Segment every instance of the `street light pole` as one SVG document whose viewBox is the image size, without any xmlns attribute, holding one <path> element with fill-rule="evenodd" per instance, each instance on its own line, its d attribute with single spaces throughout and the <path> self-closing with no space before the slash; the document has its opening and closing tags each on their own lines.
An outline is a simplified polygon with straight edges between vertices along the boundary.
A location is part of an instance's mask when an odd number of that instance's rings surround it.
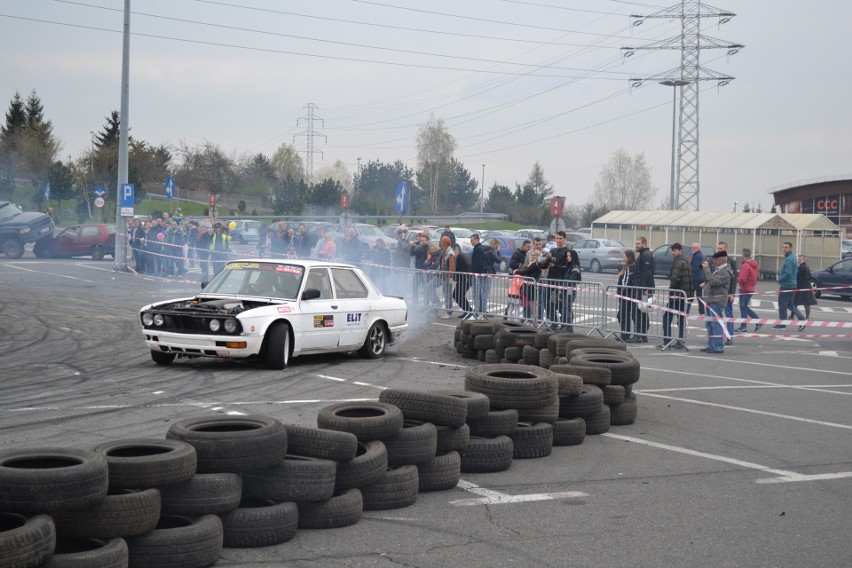
<svg viewBox="0 0 852 568">
<path fill-rule="evenodd" d="M 677 162 L 676 157 L 676 143 L 677 139 L 676 132 L 677 100 L 677 88 L 689 84 L 689 81 L 683 80 L 668 80 L 659 82 L 661 85 L 673 87 L 672 140 L 672 157 L 670 177 L 669 210 L 679 210 L 679 206 L 675 184 L 676 166 Z"/>
<path fill-rule="evenodd" d="M 481 185 L 482 185 L 481 189 L 480 208 L 480 213 L 483 213 L 484 207 L 484 197 L 485 185 L 484 181 L 485 175 L 485 164 L 482 164 L 482 180 Z"/>
<path fill-rule="evenodd" d="M 358 192 L 360 191 L 361 175 L 360 167 L 361 157 L 357 157 L 357 168 L 358 182 L 355 191 Z"/>
</svg>

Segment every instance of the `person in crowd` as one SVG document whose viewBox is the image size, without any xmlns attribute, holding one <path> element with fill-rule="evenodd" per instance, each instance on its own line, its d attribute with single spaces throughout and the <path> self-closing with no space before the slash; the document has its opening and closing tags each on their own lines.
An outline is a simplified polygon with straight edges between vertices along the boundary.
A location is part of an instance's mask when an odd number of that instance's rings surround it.
<svg viewBox="0 0 852 568">
<path fill-rule="evenodd" d="M 440 240 L 440 254 L 438 268 L 439 272 L 438 277 L 441 283 L 445 313 L 445 316 L 439 313 L 439 317 L 445 318 L 449 318 L 452 312 L 453 292 L 453 275 L 456 271 L 456 257 L 455 252 L 452 246 L 451 239 L 447 236 L 442 236 Z"/>
<path fill-rule="evenodd" d="M 701 299 L 703 289 L 701 285 L 704 281 L 704 274 L 702 266 L 704 260 L 704 256 L 701 250 L 699 243 L 692 243 L 691 248 L 690 266 L 692 271 L 692 280 L 694 289 L 692 295 L 697 303 L 698 310 L 700 315 L 704 315 L 705 311 L 704 304 Z M 687 314 L 690 310 L 693 303 L 691 298 L 687 306 Z"/>
<path fill-rule="evenodd" d="M 641 296 L 641 291 L 635 287 L 636 253 L 632 250 L 626 250 L 623 257 L 623 264 L 618 274 L 617 289 L 619 297 L 617 319 L 620 325 L 621 339 L 628 343 L 637 343 L 642 341 L 640 337 L 634 338 L 630 333 L 631 323 L 636 323 L 637 304 L 629 300 L 636 299 Z"/>
<path fill-rule="evenodd" d="M 674 260 L 669 287 L 671 292 L 667 304 L 668 309 L 680 312 L 685 312 L 686 298 L 690 296 L 693 289 L 690 264 L 683 255 L 683 246 L 677 242 L 672 244 L 671 251 Z M 674 349 L 685 349 L 684 337 L 685 331 L 685 317 L 677 314 L 678 321 L 679 337 L 677 342 L 672 343 L 671 325 L 675 315 L 667 310 L 663 315 L 662 326 L 663 324 L 664 342 L 658 347 L 663 348 L 668 346 Z M 677 294 L 677 290 L 683 292 L 682 296 Z"/>
<path fill-rule="evenodd" d="M 424 263 L 429 251 L 429 243 L 428 236 L 424 233 L 420 232 L 415 241 L 409 250 L 410 257 L 413 258 L 413 268 L 420 270 L 424 269 Z"/>
<path fill-rule="evenodd" d="M 341 257 L 347 262 L 355 264 L 360 263 L 362 248 L 361 242 L 354 227 L 347 227 L 344 234 L 344 239 L 341 245 Z"/>
<path fill-rule="evenodd" d="M 727 261 L 732 273 L 732 280 L 729 285 L 729 290 L 730 300 L 725 307 L 725 318 L 733 319 L 733 303 L 737 285 L 736 281 L 738 274 L 737 264 L 733 256 L 727 255 Z M 726 325 L 728 332 L 728 336 L 726 340 L 727 345 L 733 345 L 734 325 L 733 321 L 728 321 Z M 716 247 L 716 251 L 724 250 L 727 253 L 727 243 L 721 240 Z"/>
<path fill-rule="evenodd" d="M 456 243 L 456 238 L 455 234 L 451 229 L 449 225 L 445 225 L 444 231 L 442 232 L 440 236 L 441 238 L 445 236 L 449 237 L 451 241 L 451 245 L 455 245 Z"/>
<path fill-rule="evenodd" d="M 286 243 L 285 241 L 287 234 L 285 221 L 279 219 L 274 237 L 271 239 L 270 252 L 270 257 L 274 259 L 284 258 L 286 251 Z"/>
<path fill-rule="evenodd" d="M 527 251 L 524 262 L 528 265 L 531 263 L 531 255 L 532 251 L 538 251 L 539 257 L 543 251 L 543 240 L 539 237 L 533 237 L 531 249 Z"/>
<path fill-rule="evenodd" d="M 440 253 L 437 245 L 433 243 L 428 243 L 428 251 L 424 260 L 422 268 L 425 272 L 424 277 L 425 282 L 424 301 L 426 305 L 438 305 L 438 299 L 436 289 L 438 285 L 436 271 L 438 270 L 440 261 Z"/>
<path fill-rule="evenodd" d="M 473 249 L 471 253 L 471 271 L 475 274 L 473 284 L 474 291 L 473 293 L 475 304 L 476 312 L 480 314 L 486 314 L 487 312 L 491 283 L 491 275 L 496 273 L 493 262 L 497 259 L 492 248 L 481 243 L 479 234 L 474 233 L 470 239 Z"/>
<path fill-rule="evenodd" d="M 510 258 L 509 265 L 510 271 L 514 271 L 521 267 L 521 265 L 526 264 L 527 253 L 532 249 L 532 242 L 528 239 L 523 241 L 521 246 L 515 250 Z"/>
<path fill-rule="evenodd" d="M 146 265 L 145 250 L 146 229 L 145 224 L 138 220 L 137 219 L 133 235 L 134 250 L 136 261 L 136 271 L 144 274 Z"/>
<path fill-rule="evenodd" d="M 553 249 L 557 247 L 556 238 L 556 234 L 548 234 L 546 241 L 542 244 L 542 250 L 552 254 Z"/>
<path fill-rule="evenodd" d="M 196 249 L 200 272 L 202 281 L 209 281 L 209 269 L 210 249 L 212 241 L 212 233 L 208 231 L 206 225 L 199 225 L 197 234 Z"/>
<path fill-rule="evenodd" d="M 165 237 L 162 225 L 162 219 L 156 219 L 150 223 L 146 235 L 146 274 L 153 276 L 159 276 L 162 256 L 162 247 L 161 243 Z"/>
<path fill-rule="evenodd" d="M 230 250 L 230 238 L 226 228 L 222 223 L 216 222 L 213 227 L 213 234 L 211 238 L 210 251 L 210 256 L 214 277 L 223 269 L 228 259 L 228 254 Z"/>
<path fill-rule="evenodd" d="M 709 261 L 705 259 L 703 266 L 705 278 L 703 294 L 706 304 L 706 315 L 710 318 L 706 323 L 708 338 L 708 346 L 699 350 L 706 353 L 723 353 L 725 344 L 722 325 L 720 320 L 724 315 L 724 305 L 730 301 L 729 286 L 733 276 L 727 260 L 727 252 L 722 250 L 712 254 L 715 270 L 711 272 Z"/>
<path fill-rule="evenodd" d="M 655 284 L 654 278 L 655 266 L 655 262 L 652 254 L 648 246 L 646 237 L 640 236 L 635 241 L 635 250 L 637 254 L 635 281 L 635 285 L 648 289 L 641 292 L 643 297 L 652 295 Z M 647 333 L 649 325 L 649 318 L 647 313 L 641 310 L 637 310 L 636 315 L 637 320 L 635 330 L 639 336 L 642 343 L 648 343 Z"/>
<path fill-rule="evenodd" d="M 265 223 L 261 223 L 258 229 L 258 241 L 256 246 L 257 254 L 258 258 L 264 258 L 267 250 L 267 231 L 268 227 Z"/>
<path fill-rule="evenodd" d="M 797 284 L 797 278 L 798 270 L 796 258 L 793 252 L 792 242 L 784 242 L 782 245 L 782 251 L 784 258 L 782 268 L 777 277 L 779 285 L 778 303 L 779 315 L 779 320 L 787 320 L 788 309 L 791 315 L 803 321 L 807 318 L 799 311 L 795 304 L 795 294 L 794 290 Z M 779 323 L 772 327 L 776 330 L 785 330 L 787 326 Z"/>
<path fill-rule="evenodd" d="M 457 317 L 464 319 L 472 314 L 473 310 L 467 298 L 467 292 L 472 286 L 473 282 L 472 280 L 471 257 L 470 253 L 462 252 L 460 245 L 456 244 L 453 248 L 455 255 L 455 271 L 453 275 L 454 285 L 453 298 L 463 313 Z"/>
<path fill-rule="evenodd" d="M 318 244 L 320 248 L 318 255 L 318 259 L 330 261 L 335 259 L 337 255 L 336 244 L 333 238 L 331 231 L 327 230 L 322 230 L 322 240 Z"/>
<path fill-rule="evenodd" d="M 759 277 L 759 267 L 757 262 L 753 259 L 751 250 L 747 248 L 742 248 L 742 260 L 740 270 L 736 280 L 739 287 L 739 296 L 740 318 L 747 318 L 760 319 L 754 310 L 750 308 L 750 301 L 755 291 L 757 282 Z M 747 332 L 747 325 L 743 323 L 734 331 L 738 333 L 743 333 Z M 754 331 L 757 332 L 762 326 L 756 322 Z"/>
<path fill-rule="evenodd" d="M 311 253 L 310 258 L 315 259 L 319 259 L 320 252 L 325 245 L 325 229 L 322 225 L 318 225 L 315 230 L 317 237 L 317 239 L 312 249 Z"/>
<path fill-rule="evenodd" d="M 197 242 L 199 223 L 193 220 L 188 222 L 187 237 L 188 255 L 188 266 L 193 269 L 196 265 L 197 257 Z"/>
<path fill-rule="evenodd" d="M 535 294 L 536 286 L 541 277 L 542 271 L 539 261 L 540 251 L 536 250 L 531 250 L 530 263 L 524 263 L 512 273 L 521 278 L 531 279 L 535 282 L 530 284 L 529 280 L 525 280 L 521 289 L 520 302 L 523 309 L 523 316 L 525 320 L 531 320 L 532 318 L 536 300 Z"/>
<path fill-rule="evenodd" d="M 295 247 L 298 258 L 309 258 L 310 256 L 312 243 L 305 226 L 303 222 L 298 225 L 298 230 L 296 235 L 297 241 L 296 247 Z"/>
<path fill-rule="evenodd" d="M 406 225 L 401 225 L 397 228 L 396 239 L 397 244 L 396 249 L 396 260 L 395 265 L 401 267 L 406 267 L 410 266 L 411 253 L 410 253 L 412 246 L 408 239 L 408 229 Z"/>
<path fill-rule="evenodd" d="M 548 309 L 548 320 L 560 331 L 573 332 L 573 303 L 576 292 L 576 282 L 581 280 L 581 273 L 578 253 L 567 246 L 565 231 L 558 231 L 555 238 L 556 246 L 551 252 L 552 260 L 549 269 L 548 280 L 552 282 L 556 288 L 550 291 L 550 301 Z"/>
<path fill-rule="evenodd" d="M 392 265 L 391 251 L 383 239 L 378 239 L 374 249 L 372 252 L 372 260 L 377 266 L 388 267 Z"/>
<path fill-rule="evenodd" d="M 797 275 L 797 290 L 794 297 L 794 303 L 797 307 L 802 305 L 804 309 L 805 320 L 809 322 L 810 318 L 811 306 L 818 304 L 816 300 L 812 284 L 811 271 L 807 264 L 805 255 L 800 254 L 797 258 L 798 262 Z M 799 327 L 799 331 L 804 331 L 806 325 L 802 324 Z"/>
<path fill-rule="evenodd" d="M 288 227 L 284 239 L 284 254 L 285 258 L 296 258 L 295 244 L 296 246 L 296 236 L 295 229 L 291 227 Z"/>
</svg>

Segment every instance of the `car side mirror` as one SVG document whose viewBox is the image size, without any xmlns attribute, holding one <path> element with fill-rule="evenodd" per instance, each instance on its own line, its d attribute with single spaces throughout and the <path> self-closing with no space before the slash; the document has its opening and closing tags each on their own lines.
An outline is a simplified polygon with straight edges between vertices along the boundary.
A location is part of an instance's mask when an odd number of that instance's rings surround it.
<svg viewBox="0 0 852 568">
<path fill-rule="evenodd" d="M 303 291 L 301 298 L 303 300 L 310 300 L 319 298 L 321 295 L 321 291 L 318 289 L 310 288 Z"/>
</svg>

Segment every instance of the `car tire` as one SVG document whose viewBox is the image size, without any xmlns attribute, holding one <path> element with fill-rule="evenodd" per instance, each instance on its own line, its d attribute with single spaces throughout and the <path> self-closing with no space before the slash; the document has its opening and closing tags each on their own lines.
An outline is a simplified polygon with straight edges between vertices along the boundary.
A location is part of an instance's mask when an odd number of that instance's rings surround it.
<svg viewBox="0 0 852 568">
<path fill-rule="evenodd" d="M 166 366 L 171 364 L 176 358 L 176 354 L 172 353 L 166 353 L 159 351 L 151 350 L 151 355 L 152 359 L 156 364 Z"/>
<path fill-rule="evenodd" d="M 602 272 L 602 268 L 600 262 L 596 259 L 592 259 L 590 263 L 590 268 L 591 272 L 596 273 L 598 273 Z"/>
<path fill-rule="evenodd" d="M 197 456 L 195 448 L 190 444 L 179 440 L 139 439 L 130 439 L 107 442 L 93 448 L 94 452 L 105 455 L 108 463 L 110 489 L 154 488 L 187 481 L 195 474 L 197 466 Z"/>
<path fill-rule="evenodd" d="M 543 422 L 536 423 L 524 421 L 520 421 L 515 431 L 510 437 L 513 442 L 513 459 L 531 459 L 540 458 L 548 456 L 552 453 L 553 441 L 553 427 L 551 423 Z"/>
<path fill-rule="evenodd" d="M 287 542 L 296 535 L 298 523 L 298 506 L 292 502 L 277 503 L 271 500 L 259 500 L 243 499 L 238 508 L 221 515 L 224 533 L 224 548 L 241 548 L 270 546 Z"/>
<path fill-rule="evenodd" d="M 271 468 L 265 468 L 241 474 L 243 481 L 242 496 L 254 499 L 271 499 L 278 502 L 291 501 L 324 501 L 330 498 L 334 493 L 336 469 L 336 463 L 330 460 L 306 457 L 289 454 L 283 463 Z"/>
<path fill-rule="evenodd" d="M 437 441 L 438 435 L 436 426 L 432 423 L 415 420 L 405 420 L 403 428 L 396 437 L 384 441 L 387 450 L 389 467 L 394 467 L 406 465 L 421 465 L 427 463 L 433 459 L 437 453 Z"/>
<path fill-rule="evenodd" d="M 578 417 L 570 419 L 560 418 L 557 422 L 553 424 L 553 446 L 571 446 L 581 444 L 584 440 L 586 433 L 586 424 L 583 418 Z"/>
<path fill-rule="evenodd" d="M 610 424 L 615 426 L 630 425 L 636 421 L 638 410 L 636 396 L 632 394 L 625 398 L 622 404 L 610 407 L 611 413 L 610 420 Z"/>
<path fill-rule="evenodd" d="M 88 509 L 54 513 L 53 518 L 56 525 L 57 534 L 61 538 L 84 539 L 108 539 L 133 536 L 146 533 L 155 528 L 161 513 L 161 498 L 158 490 L 153 488 L 140 491 L 119 489 L 110 491 L 103 501 Z"/>
<path fill-rule="evenodd" d="M 36 242 L 33 247 L 33 252 L 36 257 L 42 259 L 47 259 L 51 257 L 49 247 L 44 244 L 40 242 Z"/>
<path fill-rule="evenodd" d="M 359 488 L 374 483 L 383 477 L 388 467 L 388 458 L 386 448 L 382 441 L 373 441 L 365 443 L 358 442 L 357 456 L 348 461 L 338 461 L 336 467 L 335 492 L 339 493 L 350 489 Z"/>
<path fill-rule="evenodd" d="M 821 290 L 818 289 L 823 287 L 822 286 L 820 282 L 816 280 L 812 280 L 811 285 L 814 290 L 814 294 L 816 298 L 820 298 L 822 294 Z"/>
<path fill-rule="evenodd" d="M 104 539 L 93 539 L 59 538 L 57 542 L 54 554 L 49 561 L 40 566 L 44 568 L 119 568 L 128 566 L 129 552 L 126 541 L 122 538 Z"/>
<path fill-rule="evenodd" d="M 578 354 L 572 356 L 570 364 L 576 366 L 582 366 L 608 368 L 611 373 L 611 384 L 623 385 L 636 383 L 639 379 L 640 373 L 640 362 L 633 358 L 629 358 L 612 355 L 600 355 L 592 354 L 588 355 Z"/>
<path fill-rule="evenodd" d="M 399 389 L 385 389 L 379 395 L 379 402 L 389 404 L 397 407 L 402 411 L 404 419 L 430 422 L 436 425 L 444 425 L 454 427 L 460 427 L 466 422 L 468 405 L 466 401 L 458 397 L 430 392 Z"/>
<path fill-rule="evenodd" d="M 470 435 L 470 426 L 466 424 L 459 428 L 454 428 L 446 426 L 437 426 L 437 440 L 436 453 L 441 454 L 456 450 L 457 451 L 463 449 L 469 441 Z"/>
<path fill-rule="evenodd" d="M 267 367 L 274 370 L 283 370 L 287 368 L 291 352 L 291 339 L 289 327 L 286 323 L 280 322 L 273 325 L 268 331 L 265 337 L 264 354 L 264 359 Z"/>
<path fill-rule="evenodd" d="M 578 417 L 586 419 L 597 415 L 603 406 L 603 394 L 600 388 L 596 386 L 585 384 L 577 397 L 559 396 L 560 401 L 559 418 L 574 418 Z"/>
<path fill-rule="evenodd" d="M 24 246 L 15 238 L 9 238 L 3 242 L 2 247 L 3 254 L 9 259 L 17 259 L 22 257 L 24 253 Z"/>
<path fill-rule="evenodd" d="M 390 466 L 383 477 L 378 481 L 360 489 L 363 497 L 363 510 L 387 510 L 407 507 L 415 503 L 419 490 L 418 468 L 414 465 L 403 465 L 398 467 Z"/>
<path fill-rule="evenodd" d="M 353 459 L 357 455 L 358 445 L 357 437 L 351 433 L 292 425 L 284 425 L 287 432 L 287 445 L 288 453 L 308 457 L 346 461 Z"/>
<path fill-rule="evenodd" d="M 507 436 L 499 436 L 492 438 L 485 438 L 473 436 L 465 449 L 460 452 L 461 464 L 460 468 L 462 473 L 490 473 L 504 471 L 512 465 L 513 457 L 513 443 L 511 438 Z"/>
<path fill-rule="evenodd" d="M 599 412 L 591 416 L 585 417 L 584 419 L 586 423 L 586 435 L 598 435 L 610 431 L 611 411 L 610 407 L 603 404 Z"/>
<path fill-rule="evenodd" d="M 93 259 L 97 261 L 103 260 L 104 256 L 105 256 L 105 252 L 103 247 L 99 245 L 94 245 L 91 249 L 90 253 Z"/>
<path fill-rule="evenodd" d="M 438 391 L 430 391 L 434 394 L 450 396 L 464 400 L 467 408 L 466 417 L 467 422 L 478 420 L 487 416 L 490 409 L 490 401 L 486 395 L 474 392 L 461 390 L 440 390 Z"/>
<path fill-rule="evenodd" d="M 306 529 L 319 529 L 338 528 L 356 524 L 361 518 L 363 510 L 363 499 L 360 490 L 353 488 L 336 495 L 326 501 L 298 503 L 298 527 Z"/>
<path fill-rule="evenodd" d="M 375 359 L 383 355 L 387 344 L 387 332 L 383 322 L 374 322 L 371 326 L 368 332 L 363 346 L 359 349 L 359 353 L 362 357 L 370 359 Z"/>
<path fill-rule="evenodd" d="M 317 415 L 317 424 L 319 428 L 354 433 L 360 441 L 384 440 L 396 436 L 403 427 L 404 419 L 402 411 L 394 405 L 378 402 L 365 401 L 363 402 L 349 402 L 339 403 L 322 408 Z"/>
<path fill-rule="evenodd" d="M 418 470 L 419 492 L 427 492 L 447 490 L 456 487 L 460 479 L 461 473 L 461 461 L 459 451 L 448 451 L 448 452 L 436 455 L 434 459 L 426 464 L 418 466 Z"/>
<path fill-rule="evenodd" d="M 14 566 L 31 567 L 42 566 L 54 552 L 56 541 L 56 530 L 53 520 L 47 515 L 40 514 L 28 518 L 20 514 L 0 512 L 0 557 L 4 566 Z"/>
<path fill-rule="evenodd" d="M 127 541 L 130 554 L 130 565 L 136 568 L 184 568 L 188 566 L 209 566 L 218 560 L 222 552 L 224 536 L 223 526 L 220 518 L 215 515 L 205 515 L 196 519 L 180 516 L 167 516 L 162 516 L 156 529 L 143 535 L 131 538 Z"/>
<path fill-rule="evenodd" d="M 160 488 L 161 500 L 161 514 L 166 515 L 181 515 L 193 517 L 210 514 L 220 514 L 238 508 L 242 494 L 242 478 L 237 474 L 229 473 L 219 474 L 198 474 L 186 482 L 166 487 Z"/>
</svg>

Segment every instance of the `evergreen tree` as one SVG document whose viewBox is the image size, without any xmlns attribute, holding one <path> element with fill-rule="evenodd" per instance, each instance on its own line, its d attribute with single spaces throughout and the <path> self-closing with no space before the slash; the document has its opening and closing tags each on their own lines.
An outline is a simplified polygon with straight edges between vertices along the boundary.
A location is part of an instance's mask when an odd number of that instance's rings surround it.
<svg viewBox="0 0 852 568">
<path fill-rule="evenodd" d="M 507 186 L 494 183 L 489 191 L 484 207 L 486 211 L 491 212 L 508 213 L 510 221 L 513 217 L 512 213 L 516 210 L 517 203 L 511 189 Z"/>
<path fill-rule="evenodd" d="M 33 90 L 27 99 L 26 104 L 26 118 L 29 125 L 36 123 L 44 123 L 44 108 L 42 103 L 35 90 Z"/>
<path fill-rule="evenodd" d="M 449 190 L 447 198 L 442 204 L 442 208 L 445 213 L 459 213 L 471 209 L 477 204 L 479 197 L 479 183 L 458 159 L 453 158 L 451 174 L 448 182 Z"/>
<path fill-rule="evenodd" d="M 27 115 L 22 98 L 17 91 L 11 101 L 5 116 L 5 123 L 0 128 L 0 141 L 4 146 L 4 150 L 9 147 L 9 151 L 14 151 L 16 142 L 16 137 L 23 133 L 27 122 Z"/>
<path fill-rule="evenodd" d="M 339 182 L 330 178 L 326 178 L 321 183 L 313 185 L 310 190 L 309 203 L 321 207 L 329 208 L 338 206 L 340 201 L 340 197 L 343 192 L 343 187 Z"/>
<path fill-rule="evenodd" d="M 73 199 L 75 193 L 73 185 L 74 181 L 71 170 L 61 161 L 55 161 L 49 168 L 47 176 L 47 180 L 50 185 L 50 196 L 57 201 L 57 211 L 61 210 L 61 204 L 63 200 Z"/>
<path fill-rule="evenodd" d="M 297 179 L 289 176 L 280 182 L 273 195 L 272 204 L 273 210 L 276 215 L 287 214 L 296 214 L 300 213 L 307 199 L 309 193 L 309 189 L 303 178 Z"/>
</svg>

